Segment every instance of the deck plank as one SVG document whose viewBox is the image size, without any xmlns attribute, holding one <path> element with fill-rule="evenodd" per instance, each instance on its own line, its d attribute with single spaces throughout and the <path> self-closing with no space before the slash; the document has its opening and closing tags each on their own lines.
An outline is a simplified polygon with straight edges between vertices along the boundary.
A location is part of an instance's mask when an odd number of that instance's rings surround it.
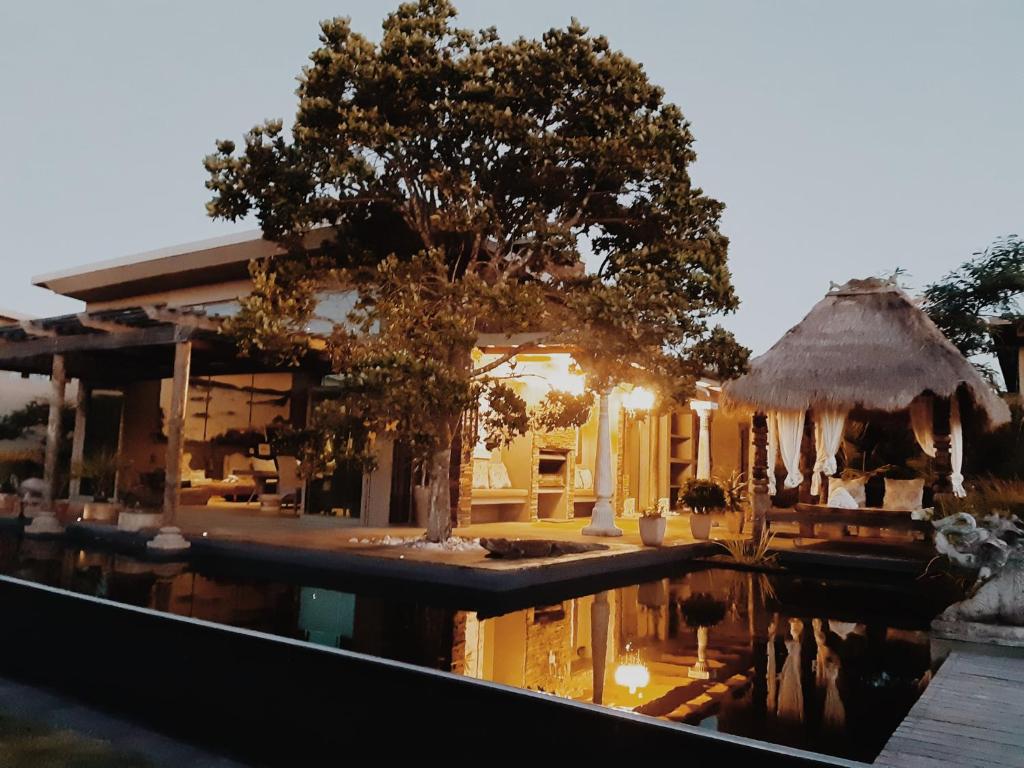
<svg viewBox="0 0 1024 768">
<path fill-rule="evenodd" d="M 1020 727 L 1024 716 L 1024 663 L 1020 659 L 978 656 L 964 652 L 953 652 L 948 658 L 906 718 L 897 729 L 875 761 L 875 765 L 905 768 L 928 768 L 942 766 L 962 766 L 966 768 L 1024 768 L 1024 730 Z"/>
</svg>

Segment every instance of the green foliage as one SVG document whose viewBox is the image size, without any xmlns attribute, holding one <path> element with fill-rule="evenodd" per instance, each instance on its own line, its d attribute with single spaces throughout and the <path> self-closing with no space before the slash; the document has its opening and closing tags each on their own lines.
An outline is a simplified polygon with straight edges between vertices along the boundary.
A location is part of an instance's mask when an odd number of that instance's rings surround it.
<svg viewBox="0 0 1024 768">
<path fill-rule="evenodd" d="M 109 451 L 105 450 L 83 458 L 81 462 L 72 467 L 72 475 L 91 481 L 93 493 L 97 500 L 105 500 L 113 497 L 115 482 L 118 471 L 128 467 L 128 463 L 120 460 L 116 451 Z"/>
<path fill-rule="evenodd" d="M 593 392 L 637 378 L 659 389 L 667 400 L 683 400 L 706 369 L 728 376 L 745 366 L 748 352 L 711 319 L 738 306 L 726 260 L 727 240 L 717 229 L 723 206 L 693 185 L 687 170 L 695 158 L 689 124 L 639 66 L 575 21 L 536 40 L 501 41 L 494 30 L 471 31 L 455 27 L 456 10 L 447 0 L 404 3 L 385 19 L 379 44 L 353 31 L 347 18 L 323 22 L 319 45 L 300 77 L 298 113 L 289 133 L 280 121 L 269 121 L 248 132 L 241 152 L 228 140 L 206 159 L 211 217 L 233 220 L 255 215 L 266 238 L 280 244 L 288 255 L 252 265 L 254 291 L 229 329 L 245 351 L 296 361 L 304 353 L 306 332 L 321 294 L 349 292 L 356 300 L 346 322 L 336 323 L 326 346 L 338 372 L 338 392 L 344 416 L 361 422 L 367 436 L 390 433 L 406 441 L 421 459 L 451 445 L 463 415 L 483 395 L 493 401 L 485 426 L 489 441 L 506 440 L 528 426 L 551 428 L 583 419 L 583 403 L 555 395 L 533 415 L 489 375 L 502 361 L 474 367 L 472 354 L 480 333 L 536 333 L 535 339 L 510 350 L 505 359 L 546 344 L 572 348 Z"/>
<path fill-rule="evenodd" d="M 1014 234 L 996 241 L 935 283 L 925 288 L 923 308 L 952 343 L 968 358 L 994 354 L 998 351 L 989 329 L 989 321 L 994 318 L 1015 321 L 1023 318 L 1018 300 L 1024 289 L 1024 241 Z M 979 368 L 991 377 L 992 371 L 985 363 L 976 362 Z"/>
<path fill-rule="evenodd" d="M 735 469 L 726 479 L 717 481 L 722 488 L 725 500 L 725 506 L 729 511 L 738 512 L 743 509 L 747 495 L 747 483 L 744 474 Z"/>
<path fill-rule="evenodd" d="M 0 417 L 0 439 L 17 439 L 25 436 L 26 432 L 33 427 L 46 425 L 48 420 L 49 406 L 45 400 L 34 400 L 21 408 L 13 411 Z"/>
<path fill-rule="evenodd" d="M 726 495 L 721 485 L 713 480 L 691 479 L 686 482 L 680 498 L 695 514 L 706 514 L 715 509 L 723 509 L 726 505 Z"/>
<path fill-rule="evenodd" d="M 975 480 L 969 484 L 967 496 L 962 498 L 952 497 L 942 498 L 935 516 L 942 517 L 966 511 L 979 521 L 991 515 L 1006 517 L 1016 515 L 1024 520 L 1024 481 L 1017 479 L 1005 479 L 990 477 Z"/>
<path fill-rule="evenodd" d="M 747 566 L 756 567 L 772 567 L 776 565 L 776 555 L 769 552 L 775 534 L 763 529 L 759 538 L 743 539 L 735 539 L 715 542 L 720 546 L 724 548 L 734 562 Z"/>
<path fill-rule="evenodd" d="M 576 395 L 556 390 L 552 390 L 532 413 L 530 422 L 531 428 L 541 431 L 553 431 L 581 427 L 587 422 L 595 400 L 594 392 L 586 392 L 581 395 Z"/>
</svg>

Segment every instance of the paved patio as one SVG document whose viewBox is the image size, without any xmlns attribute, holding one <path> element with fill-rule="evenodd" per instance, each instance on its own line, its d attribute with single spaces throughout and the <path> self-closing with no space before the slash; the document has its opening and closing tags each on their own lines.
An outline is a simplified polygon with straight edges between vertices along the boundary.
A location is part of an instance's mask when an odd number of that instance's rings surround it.
<svg viewBox="0 0 1024 768">
<path fill-rule="evenodd" d="M 426 532 L 422 528 L 403 526 L 363 527 L 358 519 L 313 516 L 287 517 L 260 515 L 255 507 L 240 505 L 183 508 L 179 513 L 178 524 L 188 538 L 257 544 L 317 551 L 340 551 L 377 557 L 506 570 L 511 562 L 518 566 L 543 564 L 550 559 L 509 561 L 488 558 L 482 549 L 474 548 L 448 550 L 433 546 L 409 546 Z M 483 538 L 537 539 L 606 545 L 609 549 L 565 557 L 611 557 L 619 554 L 653 549 L 644 546 L 640 538 L 637 518 L 617 519 L 624 536 L 613 538 L 586 536 L 581 531 L 590 522 L 589 518 L 479 524 L 453 529 L 453 536 L 468 540 Z M 692 538 L 686 516 L 669 517 L 663 550 L 686 548 L 702 543 Z M 721 528 L 714 528 L 713 539 L 738 538 Z"/>
</svg>

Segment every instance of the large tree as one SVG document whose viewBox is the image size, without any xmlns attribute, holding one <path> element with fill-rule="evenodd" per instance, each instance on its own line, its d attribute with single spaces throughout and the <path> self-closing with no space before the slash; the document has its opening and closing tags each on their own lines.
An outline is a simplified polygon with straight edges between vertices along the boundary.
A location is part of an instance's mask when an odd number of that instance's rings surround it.
<svg viewBox="0 0 1024 768">
<path fill-rule="evenodd" d="M 231 329 L 246 351 L 297 356 L 324 292 L 350 292 L 355 303 L 345 322 L 335 322 L 326 347 L 334 362 L 338 397 L 318 410 L 315 423 L 337 458 L 369 456 L 374 436 L 390 435 L 411 445 L 430 471 L 430 539 L 444 539 L 450 533 L 450 452 L 465 413 L 489 401 L 485 425 L 492 443 L 507 439 L 529 428 L 566 425 L 586 417 L 585 404 L 555 393 L 534 413 L 495 372 L 502 361 L 546 343 L 571 347 L 592 391 L 605 391 L 616 382 L 641 380 L 658 387 L 667 401 L 687 398 L 697 377 L 710 368 L 727 375 L 744 365 L 747 353 L 712 318 L 737 306 L 726 259 L 727 241 L 717 228 L 723 207 L 692 184 L 688 171 L 695 158 L 689 124 L 639 66 L 576 22 L 533 39 L 501 40 L 494 29 L 471 31 L 455 27 L 456 11 L 447 0 L 422 0 L 402 5 L 385 19 L 379 44 L 353 31 L 347 18 L 322 22 L 320 41 L 298 83 L 298 113 L 288 133 L 280 121 L 267 121 L 248 132 L 242 151 L 226 140 L 207 159 L 210 216 L 232 220 L 256 216 L 266 238 L 282 245 L 287 255 L 253 264 L 254 291 Z M 474 362 L 474 350 L 482 333 L 525 334 L 499 361 Z M 310 249 L 310 233 L 327 239 Z"/>
<path fill-rule="evenodd" d="M 965 357 L 972 359 L 982 372 L 992 377 L 995 373 L 984 359 L 999 352 L 997 342 L 991 331 L 991 320 L 1019 321 L 1023 317 L 1018 299 L 1024 292 L 1024 241 L 1014 235 L 997 240 L 936 282 L 926 287 L 923 293 L 923 308 L 943 332 Z"/>
</svg>

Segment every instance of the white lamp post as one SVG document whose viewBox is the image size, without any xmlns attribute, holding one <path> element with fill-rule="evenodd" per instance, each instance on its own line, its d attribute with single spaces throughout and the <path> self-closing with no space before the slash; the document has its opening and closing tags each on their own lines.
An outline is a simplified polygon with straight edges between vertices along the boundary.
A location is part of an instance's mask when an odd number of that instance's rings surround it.
<svg viewBox="0 0 1024 768">
<path fill-rule="evenodd" d="M 599 403 L 599 415 L 595 473 L 595 490 L 596 500 L 592 514 L 591 523 L 582 530 L 583 535 L 616 537 L 622 535 L 622 530 L 615 525 L 611 500 L 614 489 L 611 461 L 612 454 L 611 445 L 609 397 L 610 388 L 600 392 Z"/>
<path fill-rule="evenodd" d="M 710 425 L 711 411 L 718 407 L 714 402 L 694 400 L 690 402 L 690 408 L 697 413 L 699 421 L 699 431 L 697 449 L 697 457 L 696 478 L 705 480 L 711 477 L 711 443 Z"/>
</svg>

